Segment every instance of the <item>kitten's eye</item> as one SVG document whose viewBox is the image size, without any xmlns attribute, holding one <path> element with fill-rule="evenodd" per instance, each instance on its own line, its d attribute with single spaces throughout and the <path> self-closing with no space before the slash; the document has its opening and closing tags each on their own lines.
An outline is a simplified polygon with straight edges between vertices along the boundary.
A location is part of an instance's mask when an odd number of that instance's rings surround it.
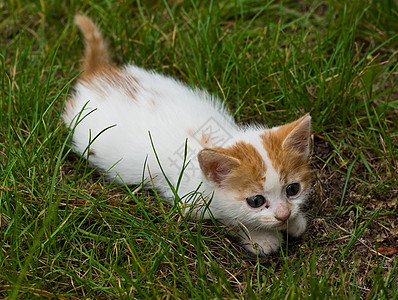
<svg viewBox="0 0 398 300">
<path fill-rule="evenodd" d="M 297 195 L 299 193 L 300 189 L 300 184 L 298 183 L 292 183 L 294 184 L 289 184 L 286 188 L 286 193 L 288 197 L 293 197 Z"/>
<path fill-rule="evenodd" d="M 251 198 L 247 198 L 246 200 L 249 206 L 253 207 L 254 208 L 258 208 L 264 205 L 266 201 L 264 197 L 261 195 L 257 195 Z"/>
</svg>

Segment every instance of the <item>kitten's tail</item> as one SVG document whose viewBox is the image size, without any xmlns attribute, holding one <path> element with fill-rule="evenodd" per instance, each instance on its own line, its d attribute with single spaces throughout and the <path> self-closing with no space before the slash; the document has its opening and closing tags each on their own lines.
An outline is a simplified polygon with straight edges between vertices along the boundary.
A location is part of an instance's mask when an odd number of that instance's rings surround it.
<svg viewBox="0 0 398 300">
<path fill-rule="evenodd" d="M 106 44 L 100 32 L 95 24 L 91 19 L 86 16 L 78 14 L 74 17 L 75 24 L 79 27 L 83 34 L 85 41 L 85 53 L 82 68 L 84 72 L 83 76 L 89 75 L 111 64 L 109 58 Z"/>
</svg>

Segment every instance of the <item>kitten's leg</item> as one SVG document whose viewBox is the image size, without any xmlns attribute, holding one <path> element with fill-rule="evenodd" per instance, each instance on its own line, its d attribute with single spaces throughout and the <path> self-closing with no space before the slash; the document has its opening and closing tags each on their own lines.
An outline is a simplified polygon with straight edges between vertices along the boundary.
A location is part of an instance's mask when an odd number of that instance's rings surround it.
<svg viewBox="0 0 398 300">
<path fill-rule="evenodd" d="M 283 243 L 283 238 L 279 231 L 253 230 L 248 233 L 246 232 L 240 232 L 241 243 L 248 252 L 262 256 L 278 250 L 280 246 L 280 243 Z"/>
<path fill-rule="evenodd" d="M 287 231 L 289 235 L 292 235 L 293 237 L 297 237 L 302 235 L 304 232 L 306 228 L 307 222 L 303 214 L 298 214 L 296 218 L 288 221 L 288 227 Z"/>
</svg>

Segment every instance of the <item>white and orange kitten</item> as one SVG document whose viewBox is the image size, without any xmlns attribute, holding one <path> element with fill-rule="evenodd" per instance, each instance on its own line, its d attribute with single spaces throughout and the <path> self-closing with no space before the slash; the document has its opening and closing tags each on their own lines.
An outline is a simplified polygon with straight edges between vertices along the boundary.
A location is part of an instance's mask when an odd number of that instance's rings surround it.
<svg viewBox="0 0 398 300">
<path fill-rule="evenodd" d="M 194 205 L 194 212 L 207 218 L 212 217 L 233 228 L 242 245 L 250 252 L 264 255 L 277 250 L 283 238 L 279 232 L 285 230 L 292 236 L 300 236 L 306 228 L 306 220 L 299 208 L 308 196 L 311 186 L 311 179 L 309 163 L 309 149 L 311 124 L 309 115 L 282 126 L 269 129 L 261 126 L 238 126 L 219 100 L 205 92 L 188 87 L 171 78 L 131 65 L 119 68 L 110 61 L 102 36 L 93 22 L 85 16 L 79 15 L 74 20 L 84 34 L 86 46 L 82 72 L 77 81 L 74 94 L 65 104 L 63 119 L 72 131 L 73 146 L 81 155 L 86 155 L 91 164 L 116 182 L 130 184 L 139 184 L 143 177 L 151 179 L 158 191 L 172 202 L 174 194 L 165 177 L 176 187 L 183 167 L 184 157 L 188 160 L 178 188 L 179 204 L 183 207 Z"/>
</svg>

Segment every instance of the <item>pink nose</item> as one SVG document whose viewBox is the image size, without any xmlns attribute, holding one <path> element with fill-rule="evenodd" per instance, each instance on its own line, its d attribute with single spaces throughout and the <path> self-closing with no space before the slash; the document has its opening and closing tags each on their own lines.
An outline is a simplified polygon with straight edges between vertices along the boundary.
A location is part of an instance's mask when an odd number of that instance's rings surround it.
<svg viewBox="0 0 398 300">
<path fill-rule="evenodd" d="M 286 221 L 290 216 L 290 210 L 285 206 L 281 204 L 276 208 L 275 214 L 275 218 L 280 221 Z"/>
</svg>

